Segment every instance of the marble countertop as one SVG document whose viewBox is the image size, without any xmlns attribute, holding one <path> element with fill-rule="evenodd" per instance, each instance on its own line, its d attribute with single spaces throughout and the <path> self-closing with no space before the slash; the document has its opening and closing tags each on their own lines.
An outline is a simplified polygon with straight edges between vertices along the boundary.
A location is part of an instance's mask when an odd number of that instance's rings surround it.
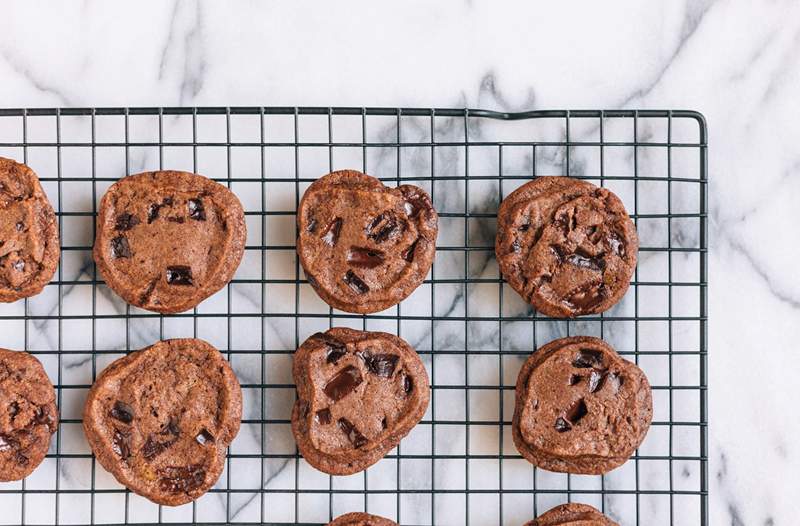
<svg viewBox="0 0 800 526">
<path fill-rule="evenodd" d="M 139 2 L 129 5 L 87 0 L 52 4 L 24 2 L 4 3 L 0 26 L 0 107 L 197 106 L 310 106 L 467 107 L 503 110 L 608 108 L 677 108 L 701 111 L 709 123 L 709 430 L 710 517 L 713 524 L 786 526 L 796 523 L 800 490 L 800 419 L 790 391 L 795 384 L 792 342 L 800 338 L 800 282 L 795 271 L 800 254 L 796 228 L 789 224 L 800 195 L 800 3 L 793 0 L 766 2 L 712 0 L 648 3 L 631 1 L 575 6 L 565 2 L 537 5 L 483 1 L 406 2 L 388 6 L 373 2 L 274 4 L 254 2 Z M 61 522 L 119 521 L 120 502 L 100 493 L 93 504 L 79 495 L 61 505 Z M 221 520 L 217 506 L 232 506 L 237 521 L 262 518 L 259 495 L 235 494 L 233 504 L 212 495 L 194 510 L 202 520 Z M 60 487 L 81 489 L 91 485 L 91 460 L 79 458 L 61 463 Z M 290 490 L 285 494 L 290 521 L 296 506 L 305 521 L 326 520 L 328 498 L 296 502 Z M 130 497 L 144 511 L 130 520 L 187 520 L 186 510 L 156 510 Z M 30 493 L 27 520 L 46 522 L 54 519 L 51 502 Z M 62 453 L 85 453 L 77 426 L 61 426 Z M 498 515 L 473 494 L 470 524 L 493 524 Z M 269 482 L 292 489 L 296 472 L 268 463 Z M 415 513 L 425 503 L 403 502 L 403 523 L 427 524 L 429 512 Z M 667 524 L 663 504 L 642 505 L 642 524 Z M 448 510 L 464 508 L 457 496 L 438 499 L 437 523 L 448 523 Z M 532 517 L 509 500 L 504 517 L 506 524 L 519 524 Z M 393 509 L 396 495 L 376 493 L 369 509 Z M 82 354 L 68 369 L 84 380 L 92 371 Z M 20 349 L 18 333 L 0 332 L 0 346 Z M 302 472 L 311 488 L 328 488 L 328 478 Z M 605 504 L 625 524 L 629 524 L 622 500 Z M 335 489 L 362 489 L 363 478 L 333 482 Z M 335 503 L 335 510 L 364 505 L 361 495 Z M 423 479 L 430 474 L 411 463 L 402 476 Z M 267 438 L 276 448 L 288 447 L 284 429 Z M 279 379 L 286 371 L 285 355 L 267 369 Z M 144 327 L 131 345 L 144 344 L 158 329 Z M 239 452 L 257 446 L 258 439 L 244 433 Z M 48 338 L 46 327 L 35 326 L 30 344 Z M 98 473 L 96 486 L 117 487 L 111 478 Z M 81 393 L 77 391 L 61 403 L 79 406 Z M 272 328 L 269 336 L 287 346 L 280 329 Z M 188 328 L 179 324 L 167 328 L 168 335 L 181 334 Z M 370 475 L 370 488 L 380 487 L 381 471 Z M 285 507 L 276 496 L 267 507 L 274 511 Z M 234 364 L 244 376 L 253 364 Z M 539 502 L 539 512 L 558 499 Z M 31 307 L 48 309 L 42 300 Z"/>
</svg>

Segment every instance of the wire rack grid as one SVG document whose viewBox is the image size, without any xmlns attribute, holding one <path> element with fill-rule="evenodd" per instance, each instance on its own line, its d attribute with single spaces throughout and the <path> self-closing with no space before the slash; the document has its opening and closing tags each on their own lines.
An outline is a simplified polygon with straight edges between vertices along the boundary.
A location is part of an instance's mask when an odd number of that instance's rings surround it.
<svg viewBox="0 0 800 526">
<path fill-rule="evenodd" d="M 504 113 L 483 110 L 443 109 L 236 107 L 228 108 L 0 109 L 0 154 L 29 164 L 39 175 L 59 217 L 63 256 L 56 276 L 40 296 L 0 307 L 0 346 L 32 352 L 42 361 L 56 386 L 62 421 L 44 463 L 23 482 L 0 484 L 0 524 L 101 524 L 222 523 L 321 524 L 344 512 L 366 510 L 408 524 L 519 525 L 563 501 L 589 502 L 624 525 L 707 524 L 707 138 L 704 118 L 696 112 L 672 110 L 575 110 Z M 241 432 L 229 450 L 226 469 L 216 487 L 195 503 L 176 508 L 159 507 L 125 490 L 93 458 L 80 429 L 84 395 L 99 371 L 114 359 L 164 337 L 202 337 L 225 352 L 242 384 L 245 405 Z M 91 252 L 98 201 L 108 186 L 127 174 L 164 167 L 198 172 L 228 185 L 244 203 L 249 235 L 244 260 L 231 284 L 191 312 L 165 316 L 127 306 L 106 287 L 93 266 Z M 533 177 L 570 174 L 609 188 L 621 197 L 637 226 L 641 244 L 638 268 L 626 297 L 607 313 L 567 321 L 544 317 L 531 310 L 500 278 L 494 258 L 495 214 L 502 198 Z M 428 190 L 441 217 L 437 256 L 428 279 L 402 304 L 372 316 L 353 315 L 328 308 L 311 290 L 294 255 L 295 210 L 305 188 L 320 175 L 341 168 L 358 168 L 391 184 L 414 183 Z M 366 472 L 348 477 L 330 477 L 315 471 L 298 455 L 288 424 L 294 393 L 290 370 L 293 350 L 311 333 L 333 326 L 389 331 L 404 337 L 419 351 L 431 376 L 432 394 L 428 413 L 398 448 Z M 554 338 L 579 334 L 601 336 L 647 372 L 654 392 L 654 421 L 645 443 L 628 463 L 603 477 L 556 474 L 533 468 L 514 450 L 510 429 L 517 371 L 532 350 Z"/>
</svg>

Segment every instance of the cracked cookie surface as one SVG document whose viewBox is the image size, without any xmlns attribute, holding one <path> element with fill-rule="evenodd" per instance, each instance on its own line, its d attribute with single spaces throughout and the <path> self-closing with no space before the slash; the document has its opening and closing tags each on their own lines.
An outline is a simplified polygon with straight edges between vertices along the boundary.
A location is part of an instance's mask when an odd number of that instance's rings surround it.
<svg viewBox="0 0 800 526">
<path fill-rule="evenodd" d="M 299 206 L 297 253 L 310 284 L 324 301 L 335 308 L 354 313 L 374 313 L 397 304 L 409 295 L 422 283 L 433 262 L 439 219 L 426 192 L 414 185 L 402 185 L 396 188 L 385 187 L 378 179 L 356 171 L 344 170 L 331 173 L 315 181 L 305 192 Z"/>
<path fill-rule="evenodd" d="M 393 521 L 380 516 L 359 512 L 352 512 L 338 517 L 329 523 L 328 526 L 397 526 L 397 523 Z"/>
<path fill-rule="evenodd" d="M 241 389 L 230 367 L 219 351 L 205 341 L 197 339 L 175 339 L 163 341 L 114 361 L 102 372 L 90 390 L 84 410 L 84 429 L 91 448 L 101 465 L 115 476 L 118 481 L 136 493 L 160 504 L 180 505 L 198 498 L 214 485 L 223 470 L 227 448 L 237 434 L 240 425 L 242 406 Z"/>
<path fill-rule="evenodd" d="M 35 173 L 28 166 L 0 156 L 0 302 L 11 302 L 38 294 L 54 275 L 60 256 L 58 225 L 54 211 Z"/>
<path fill-rule="evenodd" d="M 226 187 L 200 175 L 175 171 L 157 171 L 128 176 L 111 186 L 103 197 L 100 205 L 94 249 L 94 258 L 107 284 L 128 303 L 149 310 L 164 313 L 182 312 L 191 309 L 226 285 L 232 278 L 243 256 L 246 237 L 246 228 L 243 209 L 235 195 Z"/>
<path fill-rule="evenodd" d="M 593 507 L 585 504 L 573 503 L 567 503 L 555 507 L 549 510 L 535 519 L 525 524 L 525 526 L 620 526 L 616 523 Z"/>
<path fill-rule="evenodd" d="M 25 352 L 0 349 L 0 481 L 12 481 L 22 479 L 32 473 L 44 458 L 48 450 L 52 435 L 58 430 L 58 415 L 54 388 L 40 362 L 33 356 Z"/>
<path fill-rule="evenodd" d="M 412 347 L 399 337 L 386 333 L 361 331 L 344 328 L 333 328 L 324 333 L 317 333 L 308 338 L 294 354 L 293 374 L 297 389 L 297 397 L 292 414 L 292 430 L 301 453 L 312 466 L 329 474 L 344 475 L 362 471 L 382 458 L 419 422 L 426 410 L 429 399 L 429 382 L 423 363 Z"/>
<path fill-rule="evenodd" d="M 643 441 L 652 419 L 652 398 L 650 386 L 643 372 L 633 363 L 625 360 L 600 338 L 578 336 L 554 340 L 532 353 L 521 368 L 516 385 L 516 397 L 512 431 L 516 447 L 525 458 L 538 467 L 552 471 L 581 474 L 603 474 L 623 464 Z"/>
<path fill-rule="evenodd" d="M 499 206 L 495 251 L 501 273 L 511 287 L 538 311 L 549 316 L 563 318 L 604 312 L 620 300 L 628 288 L 637 262 L 638 240 L 635 227 L 619 198 L 607 189 L 597 187 L 587 182 L 567 177 L 540 177 L 514 190 Z"/>
</svg>

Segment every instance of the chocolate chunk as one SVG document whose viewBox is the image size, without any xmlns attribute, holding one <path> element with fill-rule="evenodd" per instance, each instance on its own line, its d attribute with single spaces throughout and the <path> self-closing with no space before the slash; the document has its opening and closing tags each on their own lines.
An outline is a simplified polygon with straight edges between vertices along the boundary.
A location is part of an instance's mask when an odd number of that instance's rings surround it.
<svg viewBox="0 0 800 526">
<path fill-rule="evenodd" d="M 558 417 L 555 422 L 554 426 L 557 432 L 565 432 L 571 430 L 571 425 L 562 417 Z"/>
<path fill-rule="evenodd" d="M 316 230 L 317 225 L 317 221 L 315 217 L 309 213 L 307 220 L 306 231 L 310 233 L 314 233 Z"/>
<path fill-rule="evenodd" d="M 359 294 L 363 294 L 368 293 L 370 289 L 368 285 L 351 270 L 348 270 L 343 279 L 350 287 L 354 291 Z"/>
<path fill-rule="evenodd" d="M 589 312 L 602 302 L 605 297 L 605 286 L 600 282 L 599 284 L 590 284 L 579 289 L 571 294 L 564 302 L 575 308 L 577 314 Z"/>
<path fill-rule="evenodd" d="M 333 247 L 337 244 L 342 226 L 343 220 L 337 217 L 328 225 L 321 239 L 329 246 Z"/>
<path fill-rule="evenodd" d="M 604 270 L 605 266 L 605 262 L 602 256 L 592 257 L 588 257 L 576 253 L 567 257 L 566 261 L 578 267 L 585 268 L 600 272 Z"/>
<path fill-rule="evenodd" d="M 356 389 L 362 383 L 363 379 L 359 370 L 353 366 L 347 366 L 341 370 L 333 377 L 329 380 L 323 389 L 327 396 L 334 401 L 338 401 Z"/>
<path fill-rule="evenodd" d="M 366 351 L 363 356 L 366 366 L 371 373 L 381 377 L 390 378 L 393 374 L 399 358 L 399 356 L 392 354 L 372 354 Z"/>
<path fill-rule="evenodd" d="M 606 237 L 606 241 L 608 245 L 615 254 L 622 258 L 626 257 L 625 256 L 625 244 L 616 233 L 611 233 Z"/>
<path fill-rule="evenodd" d="M 400 189 L 406 200 L 404 204 L 404 209 L 409 218 L 413 219 L 417 217 L 423 209 L 432 209 L 432 204 L 429 197 L 418 188 L 413 187 L 405 185 L 407 186 L 401 186 Z"/>
<path fill-rule="evenodd" d="M 339 359 L 346 354 L 344 350 L 338 349 L 329 349 L 326 356 L 326 362 L 330 364 L 337 364 Z"/>
<path fill-rule="evenodd" d="M 387 418 L 384 416 L 381 421 L 381 426 L 383 430 L 387 429 L 388 425 Z"/>
<path fill-rule="evenodd" d="M 618 393 L 623 383 L 623 377 L 616 373 L 614 371 L 608 375 L 608 379 L 614 393 L 614 394 Z"/>
<path fill-rule="evenodd" d="M 13 420 L 16 415 L 19 414 L 19 404 L 15 401 L 9 405 L 9 413 L 12 419 Z"/>
<path fill-rule="evenodd" d="M 13 439 L 10 439 L 8 436 L 0 434 L 0 452 L 4 452 L 12 449 L 12 443 Z"/>
<path fill-rule="evenodd" d="M 114 405 L 110 412 L 110 416 L 121 422 L 126 424 L 130 424 L 133 420 L 134 416 L 134 411 L 132 407 L 128 404 L 122 401 L 117 400 Z"/>
<path fill-rule="evenodd" d="M 317 423 L 325 425 L 330 424 L 332 417 L 331 413 L 328 407 L 323 409 L 318 410 L 315 415 L 315 420 Z"/>
<path fill-rule="evenodd" d="M 403 381 L 403 389 L 406 395 L 408 395 L 412 392 L 413 388 L 413 380 L 407 375 L 405 375 Z"/>
<path fill-rule="evenodd" d="M 131 258 L 131 253 L 128 241 L 125 237 L 119 236 L 111 240 L 111 246 L 112 256 L 115 258 Z"/>
<path fill-rule="evenodd" d="M 572 366 L 578 368 L 593 368 L 602 369 L 603 365 L 602 352 L 594 349 L 580 349 L 576 355 L 572 362 Z"/>
<path fill-rule="evenodd" d="M 180 435 L 180 429 L 177 421 L 174 417 L 170 417 L 169 421 L 159 433 L 161 436 L 170 435 L 177 437 Z"/>
<path fill-rule="evenodd" d="M 410 263 L 413 262 L 415 254 L 416 248 L 419 242 L 419 238 L 413 242 L 401 255 L 404 260 Z"/>
<path fill-rule="evenodd" d="M 148 224 L 150 224 L 159 217 L 160 205 L 158 204 L 150 204 L 148 208 L 148 212 L 147 217 Z"/>
<path fill-rule="evenodd" d="M 595 370 L 592 370 L 590 374 L 588 388 L 590 393 L 593 393 L 601 389 L 605 380 L 606 375 Z"/>
<path fill-rule="evenodd" d="M 16 271 L 20 272 L 24 271 L 25 267 L 25 262 L 22 260 L 18 260 L 13 263 L 13 267 Z"/>
<path fill-rule="evenodd" d="M 15 225 L 16 231 L 20 232 L 20 231 L 24 230 L 25 226 L 23 222 L 17 222 Z"/>
<path fill-rule="evenodd" d="M 338 418 L 338 427 L 346 434 L 348 439 L 356 449 L 357 449 L 367 444 L 368 440 L 350 421 L 344 418 Z"/>
<path fill-rule="evenodd" d="M 572 386 L 577 384 L 581 381 L 582 377 L 581 375 L 573 374 L 571 374 L 568 381 L 568 385 Z"/>
<path fill-rule="evenodd" d="M 196 442 L 202 445 L 209 443 L 215 443 L 215 438 L 207 429 L 203 428 L 195 437 Z"/>
<path fill-rule="evenodd" d="M 113 434 L 112 449 L 122 460 L 127 460 L 130 456 L 129 434 L 116 429 L 115 429 Z"/>
<path fill-rule="evenodd" d="M 565 416 L 567 420 L 573 425 L 579 422 L 582 418 L 588 414 L 588 410 L 586 404 L 582 398 L 572 404 L 567 411 Z"/>
<path fill-rule="evenodd" d="M 206 472 L 202 465 L 196 464 L 187 466 L 168 466 L 159 470 L 159 486 L 162 491 L 177 493 L 190 492 L 202 486 L 206 476 Z"/>
<path fill-rule="evenodd" d="M 162 442 L 153 439 L 153 435 L 149 436 L 141 450 L 143 457 L 148 460 L 151 460 L 173 445 L 175 439 Z"/>
<path fill-rule="evenodd" d="M 384 257 L 383 252 L 355 246 L 350 248 L 347 255 L 347 262 L 353 266 L 359 268 L 374 268 L 383 264 L 384 262 Z"/>
<path fill-rule="evenodd" d="M 401 231 L 401 227 L 394 215 L 387 212 L 378 215 L 369 225 L 367 231 L 367 237 L 378 243 L 383 243 Z"/>
<path fill-rule="evenodd" d="M 131 229 L 140 223 L 140 221 L 137 216 L 129 213 L 123 213 L 117 216 L 115 226 L 115 230 L 120 231 L 126 231 Z"/>
<path fill-rule="evenodd" d="M 193 280 L 190 267 L 186 266 L 171 266 L 166 268 L 166 279 L 168 284 L 184 286 L 188 286 L 193 285 Z"/>
<path fill-rule="evenodd" d="M 555 245 L 551 245 L 550 247 L 551 251 L 556 257 L 558 262 L 561 263 L 565 260 L 566 256 L 565 252 L 562 247 Z"/>
<path fill-rule="evenodd" d="M 346 345 L 339 340 L 325 333 L 317 332 L 308 338 L 320 341 L 324 343 L 328 349 L 326 357 L 326 362 L 336 364 L 341 357 L 346 353 Z"/>
<path fill-rule="evenodd" d="M 201 199 L 189 199 L 187 202 L 187 206 L 190 218 L 199 221 L 206 221 L 206 215 L 203 203 Z"/>
</svg>

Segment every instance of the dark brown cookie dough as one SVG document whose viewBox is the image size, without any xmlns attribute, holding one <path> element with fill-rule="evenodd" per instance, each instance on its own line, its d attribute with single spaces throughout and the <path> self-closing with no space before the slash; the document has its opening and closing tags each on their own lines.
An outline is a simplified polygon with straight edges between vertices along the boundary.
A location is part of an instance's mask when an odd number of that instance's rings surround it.
<svg viewBox="0 0 800 526">
<path fill-rule="evenodd" d="M 652 419 L 652 400 L 650 386 L 643 372 L 633 363 L 625 360 L 600 338 L 578 336 L 554 340 L 531 354 L 521 369 L 516 384 L 516 399 L 512 430 L 516 447 L 525 458 L 538 467 L 552 471 L 581 474 L 603 474 L 623 464 L 643 441 Z"/>
<path fill-rule="evenodd" d="M 58 414 L 54 389 L 40 362 L 33 356 L 25 352 L 0 349 L 0 482 L 24 479 L 42 462 L 48 450 L 52 435 L 58 430 Z"/>
<path fill-rule="evenodd" d="M 165 313 L 181 312 L 192 308 L 227 284 L 232 278 L 243 256 L 246 237 L 246 228 L 242 206 L 234 194 L 224 186 L 200 175 L 175 171 L 158 171 L 125 177 L 110 187 L 103 197 L 100 206 L 94 250 L 94 258 L 107 284 L 128 303 L 148 310 Z"/>
<path fill-rule="evenodd" d="M 382 458 L 416 425 L 425 413 L 429 399 L 429 382 L 423 363 L 412 347 L 399 337 L 383 332 L 367 332 L 343 328 L 334 328 L 324 333 L 317 333 L 308 338 L 295 353 L 293 371 L 298 397 L 292 412 L 292 428 L 300 453 L 315 468 L 332 475 L 347 475 L 362 471 Z"/>
<path fill-rule="evenodd" d="M 540 177 L 513 191 L 500 205 L 495 250 L 501 273 L 511 286 L 538 311 L 552 317 L 572 317 L 606 311 L 621 299 L 627 290 L 637 262 L 638 240 L 635 227 L 617 196 L 606 189 L 597 187 L 587 182 L 567 177 Z"/>
<path fill-rule="evenodd" d="M 378 516 L 366 513 L 356 512 L 355 512 L 342 515 L 330 522 L 327 526 L 397 526 L 397 523 L 391 520 Z"/>
<path fill-rule="evenodd" d="M 354 313 L 374 313 L 397 304 L 411 294 L 423 281 L 433 262 L 438 226 L 438 217 L 427 194 L 421 188 L 411 185 L 402 185 L 396 188 L 386 187 L 377 179 L 356 171 L 344 170 L 331 173 L 315 181 L 305 192 L 299 206 L 297 252 L 309 282 L 323 300 L 335 308 Z"/>
<path fill-rule="evenodd" d="M 84 410 L 83 423 L 88 442 L 101 465 L 115 476 L 118 481 L 136 493 L 160 504 L 180 505 L 198 498 L 214 485 L 223 470 L 227 448 L 238 432 L 242 408 L 241 388 L 228 363 L 217 350 L 205 341 L 197 339 L 176 339 L 163 341 L 117 360 L 102 372 L 90 390 Z"/>
<path fill-rule="evenodd" d="M 11 302 L 38 294 L 54 275 L 60 256 L 58 225 L 54 211 L 44 192 L 36 175 L 28 166 L 0 156 L 0 302 Z"/>
<path fill-rule="evenodd" d="M 593 507 L 585 504 L 571 503 L 563 504 L 551 509 L 532 521 L 529 522 L 524 526 L 620 526 Z"/>
</svg>

